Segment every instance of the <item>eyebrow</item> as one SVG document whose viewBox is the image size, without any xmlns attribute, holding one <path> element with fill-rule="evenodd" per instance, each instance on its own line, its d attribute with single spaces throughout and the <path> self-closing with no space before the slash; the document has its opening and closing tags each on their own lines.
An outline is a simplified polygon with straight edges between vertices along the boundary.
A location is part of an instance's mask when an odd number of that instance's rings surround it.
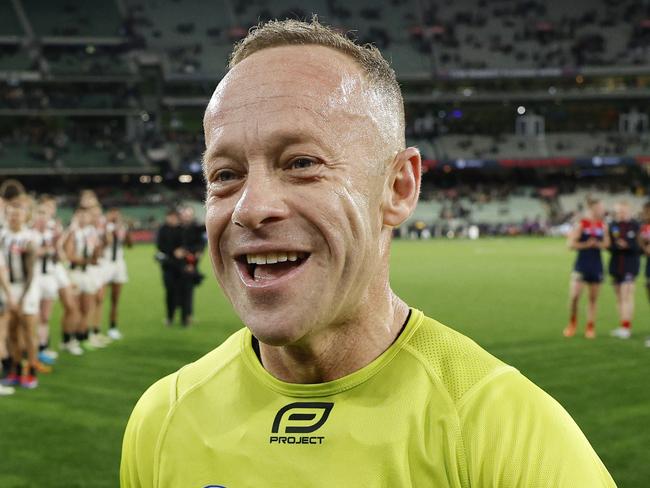
<svg viewBox="0 0 650 488">
<path fill-rule="evenodd" d="M 287 128 L 280 128 L 271 132 L 265 137 L 271 141 L 267 148 L 267 152 L 271 154 L 277 153 L 288 146 L 302 144 L 312 144 L 316 145 L 328 154 L 332 152 L 330 148 L 315 142 L 303 129 Z M 218 146 L 209 148 L 207 147 L 203 155 L 202 162 L 204 168 L 212 161 L 221 158 L 240 159 L 243 151 L 243 146 L 232 141 L 225 141 Z M 321 132 L 324 132 L 324 128 L 315 124 L 313 126 Z"/>
</svg>

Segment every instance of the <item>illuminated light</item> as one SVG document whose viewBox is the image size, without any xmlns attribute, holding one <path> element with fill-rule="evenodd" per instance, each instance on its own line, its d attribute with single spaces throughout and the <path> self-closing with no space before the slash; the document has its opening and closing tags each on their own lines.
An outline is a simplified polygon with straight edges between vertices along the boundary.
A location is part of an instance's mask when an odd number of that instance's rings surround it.
<svg viewBox="0 0 650 488">
<path fill-rule="evenodd" d="M 555 95 L 557 93 L 557 89 L 553 86 L 550 86 L 548 89 L 548 93 L 551 95 Z"/>
<path fill-rule="evenodd" d="M 95 53 L 96 51 L 96 49 L 94 45 L 91 44 L 86 46 L 85 50 L 87 54 L 91 54 L 91 55 Z"/>
<path fill-rule="evenodd" d="M 517 109 L 517 113 L 520 115 L 524 115 L 526 112 L 526 108 L 523 106 L 518 106 Z"/>
<path fill-rule="evenodd" d="M 192 175 L 186 174 L 182 174 L 184 175 L 179 175 L 178 180 L 181 183 L 189 183 L 193 181 Z"/>
<path fill-rule="evenodd" d="M 161 175 L 155 175 L 153 178 L 153 182 L 156 183 L 161 183 L 163 179 Z"/>
<path fill-rule="evenodd" d="M 142 121 L 144 122 L 148 122 L 150 119 L 150 118 L 149 114 L 145 111 L 142 111 L 140 115 Z"/>
<path fill-rule="evenodd" d="M 468 87 L 463 89 L 462 92 L 465 97 L 468 97 L 472 95 L 473 93 L 473 89 Z"/>
<path fill-rule="evenodd" d="M 454 109 L 451 114 L 453 118 L 460 119 L 458 118 L 462 118 L 463 113 L 462 112 L 460 109 Z"/>
<path fill-rule="evenodd" d="M 141 175 L 139 179 L 140 183 L 146 184 L 151 183 L 151 176 L 147 175 Z"/>
<path fill-rule="evenodd" d="M 576 75 L 576 83 L 578 84 L 582 84 L 584 81 L 584 79 L 582 75 L 578 75 L 577 77 Z"/>
</svg>

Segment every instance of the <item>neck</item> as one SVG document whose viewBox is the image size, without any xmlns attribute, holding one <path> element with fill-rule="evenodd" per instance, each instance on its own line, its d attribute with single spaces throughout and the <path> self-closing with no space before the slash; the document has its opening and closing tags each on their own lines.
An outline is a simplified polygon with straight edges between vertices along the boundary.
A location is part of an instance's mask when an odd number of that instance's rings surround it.
<svg viewBox="0 0 650 488">
<path fill-rule="evenodd" d="M 390 347 L 401 331 L 409 312 L 408 306 L 387 287 L 381 303 L 367 304 L 353 317 L 338 324 L 329 326 L 315 337 L 305 339 L 302 343 L 283 346 L 271 346 L 259 342 L 262 364 L 268 372 L 282 381 L 301 384 L 329 382 L 353 373 L 370 363 Z"/>
</svg>

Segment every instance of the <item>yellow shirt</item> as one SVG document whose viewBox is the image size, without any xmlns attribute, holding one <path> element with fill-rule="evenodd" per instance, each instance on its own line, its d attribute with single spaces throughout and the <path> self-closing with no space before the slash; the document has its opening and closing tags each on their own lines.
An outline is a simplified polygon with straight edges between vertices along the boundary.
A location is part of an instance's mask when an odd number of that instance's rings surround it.
<svg viewBox="0 0 650 488">
<path fill-rule="evenodd" d="M 121 488 L 351 487 L 355 488 L 442 487 L 555 487 L 587 488 L 612 487 L 616 485 L 578 427 L 558 403 L 513 368 L 496 359 L 466 337 L 412 309 L 411 318 L 394 344 L 369 365 L 343 378 L 323 384 L 290 384 L 277 380 L 262 367 L 252 347 L 252 335 L 247 329 L 240 330 L 209 354 L 154 384 L 140 399 L 131 416 L 124 437 L 121 470 Z"/>
</svg>

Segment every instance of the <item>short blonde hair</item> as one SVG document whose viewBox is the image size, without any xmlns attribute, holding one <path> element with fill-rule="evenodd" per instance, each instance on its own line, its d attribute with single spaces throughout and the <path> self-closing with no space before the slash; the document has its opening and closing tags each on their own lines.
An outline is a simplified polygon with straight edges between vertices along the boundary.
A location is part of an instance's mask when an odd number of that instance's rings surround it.
<svg viewBox="0 0 650 488">
<path fill-rule="evenodd" d="M 354 61 L 361 69 L 370 85 L 389 104 L 391 114 L 397 118 L 397 126 L 402 134 L 396 134 L 403 145 L 405 125 L 404 104 L 401 90 L 394 71 L 378 49 L 371 44 L 359 45 L 333 29 L 320 23 L 315 15 L 309 22 L 290 19 L 284 20 L 274 20 L 254 26 L 245 38 L 235 45 L 234 49 L 229 59 L 228 69 L 232 69 L 242 61 L 255 53 L 268 48 L 293 45 L 308 45 L 328 47 L 346 55 Z"/>
</svg>

